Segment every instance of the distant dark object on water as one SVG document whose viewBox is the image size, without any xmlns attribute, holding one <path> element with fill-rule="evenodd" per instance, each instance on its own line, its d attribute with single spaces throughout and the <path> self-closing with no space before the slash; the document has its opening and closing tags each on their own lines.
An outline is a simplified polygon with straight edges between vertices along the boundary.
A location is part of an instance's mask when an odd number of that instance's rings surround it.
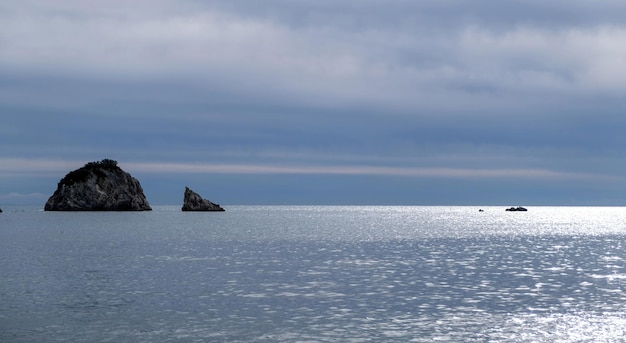
<svg viewBox="0 0 626 343">
<path fill-rule="evenodd" d="M 187 187 L 185 187 L 184 200 L 182 211 L 225 211 L 220 205 L 203 198 L 197 193 L 193 191 Z"/>
<path fill-rule="evenodd" d="M 527 211 L 527 209 L 523 207 L 519 206 L 517 207 L 512 207 L 505 210 L 506 211 Z"/>
<path fill-rule="evenodd" d="M 483 209 L 479 209 L 479 212 L 484 212 L 484 210 Z"/>
<path fill-rule="evenodd" d="M 0 211 L 1 214 L 3 212 L 1 208 Z"/>
<path fill-rule="evenodd" d="M 144 194 L 139 181 L 117 166 L 117 161 L 109 159 L 104 159 L 99 162 L 91 162 L 76 170 L 69 172 L 58 184 L 57 189 L 45 204 L 44 211 L 149 211 L 151 208 Z"/>
</svg>

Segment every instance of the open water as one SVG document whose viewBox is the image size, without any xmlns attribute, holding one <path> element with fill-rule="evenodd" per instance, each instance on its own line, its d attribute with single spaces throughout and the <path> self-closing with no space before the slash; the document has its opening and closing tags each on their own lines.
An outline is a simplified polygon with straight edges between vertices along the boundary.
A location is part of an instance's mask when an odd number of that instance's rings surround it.
<svg viewBox="0 0 626 343">
<path fill-rule="evenodd" d="M 474 207 L 232 206 L 222 213 L 182 213 L 178 207 L 157 207 L 151 212 L 47 212 L 31 207 L 5 207 L 0 216 L 0 342 L 432 342 L 621 342 L 626 335 L 626 208 L 587 207 L 528 207 L 529 212 L 505 212 L 503 207 Z"/>
</svg>

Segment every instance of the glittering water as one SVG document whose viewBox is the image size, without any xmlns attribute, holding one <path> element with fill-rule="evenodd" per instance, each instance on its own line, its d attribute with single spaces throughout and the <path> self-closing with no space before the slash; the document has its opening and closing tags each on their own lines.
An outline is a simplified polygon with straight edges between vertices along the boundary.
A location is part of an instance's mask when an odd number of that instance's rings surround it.
<svg viewBox="0 0 626 343">
<path fill-rule="evenodd" d="M 46 212 L 27 207 L 5 208 L 0 217 L 0 342 L 406 342 L 620 342 L 626 334 L 626 208 L 530 207 L 528 212 L 505 212 L 503 207 L 483 207 L 484 213 L 473 207 L 288 207 L 232 206 L 223 213 L 183 213 L 176 207 L 156 207 L 153 212 L 125 213 L 76 213 Z"/>
</svg>

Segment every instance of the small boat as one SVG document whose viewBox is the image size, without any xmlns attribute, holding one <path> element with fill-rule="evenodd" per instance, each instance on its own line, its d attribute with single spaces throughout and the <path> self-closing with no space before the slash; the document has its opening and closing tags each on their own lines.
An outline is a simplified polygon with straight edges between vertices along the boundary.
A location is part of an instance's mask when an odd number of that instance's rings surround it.
<svg viewBox="0 0 626 343">
<path fill-rule="evenodd" d="M 523 207 L 519 206 L 517 207 L 512 207 L 505 210 L 506 211 L 527 211 L 527 209 Z"/>
</svg>

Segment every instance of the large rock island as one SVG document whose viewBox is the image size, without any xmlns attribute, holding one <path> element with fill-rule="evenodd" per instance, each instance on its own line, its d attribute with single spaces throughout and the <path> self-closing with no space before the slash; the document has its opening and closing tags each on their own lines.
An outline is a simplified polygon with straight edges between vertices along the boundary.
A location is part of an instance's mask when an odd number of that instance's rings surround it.
<svg viewBox="0 0 626 343">
<path fill-rule="evenodd" d="M 199 194 L 193 191 L 187 187 L 185 187 L 184 200 L 182 211 L 225 211 L 221 206 L 201 197 Z"/>
<path fill-rule="evenodd" d="M 151 208 L 144 194 L 139 181 L 117 166 L 117 161 L 105 159 L 99 162 L 91 162 L 82 167 L 67 174 L 58 184 L 57 189 L 45 204 L 44 210 L 49 211 L 149 211 Z"/>
</svg>

